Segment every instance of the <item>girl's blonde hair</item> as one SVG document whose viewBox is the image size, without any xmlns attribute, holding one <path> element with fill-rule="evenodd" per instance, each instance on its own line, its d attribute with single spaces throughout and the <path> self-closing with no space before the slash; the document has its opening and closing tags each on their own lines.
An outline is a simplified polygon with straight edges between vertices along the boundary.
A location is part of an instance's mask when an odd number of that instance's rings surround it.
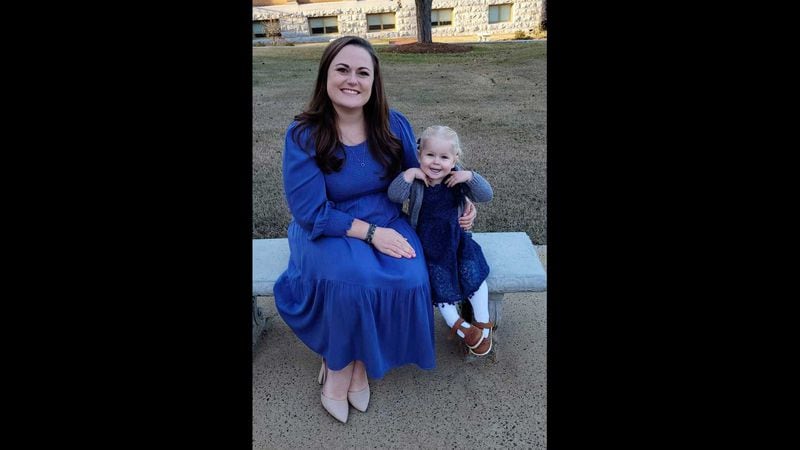
<svg viewBox="0 0 800 450">
<path fill-rule="evenodd" d="M 463 151 L 460 144 L 460 140 L 457 133 L 452 129 L 446 126 L 436 125 L 438 126 L 430 126 L 423 131 L 418 140 L 418 154 L 422 152 L 426 141 L 433 138 L 449 141 L 452 145 L 453 151 L 458 162 L 463 162 Z"/>
</svg>

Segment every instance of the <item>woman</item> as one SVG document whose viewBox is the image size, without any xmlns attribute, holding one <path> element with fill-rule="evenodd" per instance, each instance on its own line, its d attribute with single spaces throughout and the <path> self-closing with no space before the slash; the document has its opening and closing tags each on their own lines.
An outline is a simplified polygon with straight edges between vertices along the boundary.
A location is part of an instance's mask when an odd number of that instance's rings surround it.
<svg viewBox="0 0 800 450">
<path fill-rule="evenodd" d="M 415 154 L 415 137 L 409 122 L 402 114 L 388 108 L 382 82 L 378 58 L 369 42 L 359 37 L 345 36 L 330 43 L 322 55 L 313 96 L 306 110 L 297 116 L 286 132 L 283 165 L 284 190 L 293 219 L 288 228 L 290 259 L 287 270 L 279 277 L 274 287 L 276 306 L 282 318 L 304 343 L 323 358 L 318 380 L 322 384 L 321 399 L 324 408 L 339 421 L 346 422 L 351 404 L 360 411 L 366 411 L 370 395 L 368 377 L 380 378 L 393 367 L 413 363 L 424 369 L 435 368 L 432 303 L 428 276 L 419 240 L 397 204 L 390 201 L 387 195 L 388 185 L 401 170 L 419 166 Z M 471 205 L 460 222 L 468 230 L 476 214 Z"/>
</svg>

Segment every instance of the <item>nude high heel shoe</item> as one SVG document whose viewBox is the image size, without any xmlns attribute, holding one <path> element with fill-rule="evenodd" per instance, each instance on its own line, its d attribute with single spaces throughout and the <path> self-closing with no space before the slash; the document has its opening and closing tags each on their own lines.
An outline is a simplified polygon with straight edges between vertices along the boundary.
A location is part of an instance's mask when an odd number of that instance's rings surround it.
<svg viewBox="0 0 800 450">
<path fill-rule="evenodd" d="M 348 418 L 349 408 L 348 400 L 337 400 L 329 398 L 324 395 L 324 391 L 321 391 L 321 402 L 326 411 L 342 423 L 346 423 Z M 327 376 L 327 368 L 324 358 L 322 364 L 318 378 L 318 383 L 324 386 Z"/>
<path fill-rule="evenodd" d="M 370 397 L 370 389 L 368 383 L 367 386 L 361 390 L 357 391 L 348 391 L 347 398 L 350 404 L 356 409 L 362 412 L 366 412 L 369 403 Z"/>
</svg>

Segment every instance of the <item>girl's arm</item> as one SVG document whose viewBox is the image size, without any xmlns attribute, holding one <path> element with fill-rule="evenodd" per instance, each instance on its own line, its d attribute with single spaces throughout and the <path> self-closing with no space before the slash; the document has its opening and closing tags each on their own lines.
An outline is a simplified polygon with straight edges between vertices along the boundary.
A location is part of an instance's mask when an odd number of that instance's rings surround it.
<svg viewBox="0 0 800 450">
<path fill-rule="evenodd" d="M 427 186 L 429 185 L 428 181 L 421 169 L 417 168 L 409 168 L 397 176 L 390 185 L 388 191 L 388 195 L 390 200 L 397 203 L 402 203 L 409 198 L 411 187 L 415 179 L 419 179 Z"/>
<path fill-rule="evenodd" d="M 400 172 L 390 185 L 388 189 L 388 196 L 391 201 L 397 203 L 402 203 L 409 198 L 412 183 L 405 180 L 405 172 Z"/>
<path fill-rule="evenodd" d="M 446 181 L 448 187 L 452 187 L 463 182 L 467 189 L 465 190 L 468 198 L 476 202 L 489 202 L 493 197 L 493 192 L 491 187 L 487 181 L 475 171 L 471 171 L 459 169 L 453 171 Z"/>
<path fill-rule="evenodd" d="M 488 181 L 475 171 L 472 171 L 472 179 L 468 181 L 464 184 L 469 188 L 466 193 L 467 197 L 476 202 L 487 202 L 492 200 L 493 196 L 493 190 Z"/>
</svg>

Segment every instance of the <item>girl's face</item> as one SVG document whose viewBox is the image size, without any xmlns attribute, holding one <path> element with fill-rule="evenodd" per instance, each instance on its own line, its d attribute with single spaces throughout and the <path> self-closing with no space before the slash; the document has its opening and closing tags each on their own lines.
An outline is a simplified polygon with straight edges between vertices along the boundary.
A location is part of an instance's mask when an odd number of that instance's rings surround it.
<svg viewBox="0 0 800 450">
<path fill-rule="evenodd" d="M 420 168 L 429 180 L 431 185 L 439 184 L 445 177 L 449 175 L 456 163 L 456 156 L 451 142 L 437 138 L 430 138 L 424 141 L 424 145 L 420 150 L 419 158 L 420 160 Z"/>
<path fill-rule="evenodd" d="M 350 111 L 363 108 L 370 98 L 374 79 L 374 70 L 372 58 L 365 48 L 355 45 L 347 45 L 334 57 L 328 70 L 327 79 L 327 93 L 336 109 L 342 111 Z"/>
</svg>

